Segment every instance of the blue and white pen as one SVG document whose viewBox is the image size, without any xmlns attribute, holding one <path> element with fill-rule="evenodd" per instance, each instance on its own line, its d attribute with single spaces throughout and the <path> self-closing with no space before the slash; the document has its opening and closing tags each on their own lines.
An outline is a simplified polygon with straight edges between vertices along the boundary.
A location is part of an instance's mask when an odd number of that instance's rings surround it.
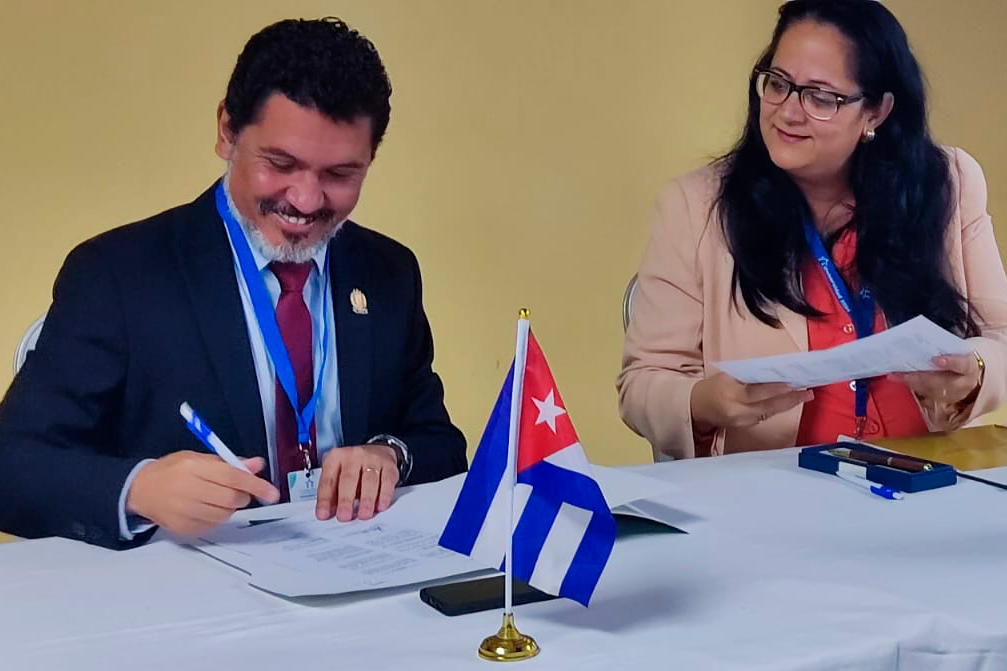
<svg viewBox="0 0 1007 671">
<path fill-rule="evenodd" d="M 252 473 L 244 464 L 210 428 L 196 413 L 187 402 L 182 402 L 179 411 L 185 422 L 187 427 L 208 449 L 230 465 L 250 473 Z"/>
<path fill-rule="evenodd" d="M 904 498 L 903 493 L 890 487 L 872 482 L 866 478 L 866 468 L 857 466 L 844 462 L 839 462 L 837 472 L 834 474 L 845 481 L 866 489 L 872 493 L 883 498 L 891 500 L 900 500 Z"/>
</svg>

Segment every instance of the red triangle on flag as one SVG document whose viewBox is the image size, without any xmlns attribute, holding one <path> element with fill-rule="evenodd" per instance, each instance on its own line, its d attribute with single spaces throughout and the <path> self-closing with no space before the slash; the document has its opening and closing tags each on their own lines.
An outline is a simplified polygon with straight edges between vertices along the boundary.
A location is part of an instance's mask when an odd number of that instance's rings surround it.
<svg viewBox="0 0 1007 671">
<path fill-rule="evenodd" d="M 530 330 L 529 330 L 517 455 L 517 471 L 520 472 L 553 454 L 579 441 L 560 394 L 542 351 Z"/>
</svg>

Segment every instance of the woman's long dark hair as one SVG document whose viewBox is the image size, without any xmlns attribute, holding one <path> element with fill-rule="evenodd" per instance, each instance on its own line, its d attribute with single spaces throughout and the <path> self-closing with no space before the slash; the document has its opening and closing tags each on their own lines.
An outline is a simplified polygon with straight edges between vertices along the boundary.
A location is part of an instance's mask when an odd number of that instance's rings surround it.
<svg viewBox="0 0 1007 671">
<path fill-rule="evenodd" d="M 853 44 L 855 78 L 866 95 L 865 105 L 878 106 L 885 91 L 894 94 L 894 110 L 878 129 L 875 141 L 858 145 L 851 160 L 849 183 L 857 205 L 851 223 L 857 232 L 856 269 L 861 282 L 870 288 L 890 324 L 896 325 L 920 314 L 962 336 L 979 335 L 967 302 L 951 282 L 946 237 L 953 207 L 948 157 L 930 138 L 927 119 L 925 88 L 920 69 L 898 20 L 877 0 L 793 0 L 782 5 L 772 41 L 756 65 L 768 68 L 782 35 L 791 24 L 806 19 L 834 26 Z M 767 324 L 779 326 L 774 307 L 779 304 L 806 316 L 820 315 L 808 302 L 801 287 L 800 272 L 808 251 L 801 220 L 811 212 L 804 195 L 792 179 L 772 162 L 759 129 L 760 100 L 755 90 L 753 73 L 749 89 L 749 111 L 743 135 L 732 151 L 720 159 L 722 182 L 717 204 L 727 243 L 735 262 L 732 284 L 754 316 Z"/>
</svg>

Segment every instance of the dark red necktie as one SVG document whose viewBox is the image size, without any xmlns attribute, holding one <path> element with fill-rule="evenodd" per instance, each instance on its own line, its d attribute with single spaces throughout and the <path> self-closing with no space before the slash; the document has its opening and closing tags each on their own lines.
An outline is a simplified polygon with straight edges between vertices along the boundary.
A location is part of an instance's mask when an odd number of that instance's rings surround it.
<svg viewBox="0 0 1007 671">
<path fill-rule="evenodd" d="M 311 316 L 303 298 L 303 290 L 311 270 L 311 263 L 290 263 L 272 262 L 269 267 L 279 281 L 281 290 L 276 307 L 276 320 L 294 372 L 300 411 L 304 407 L 314 391 L 314 384 L 312 353 L 312 329 Z M 281 501 L 289 501 L 287 474 L 294 471 L 303 471 L 305 467 L 304 455 L 299 447 L 297 421 L 290 401 L 277 379 L 276 383 L 275 414 L 276 456 L 279 469 Z M 318 467 L 315 445 L 315 424 L 313 420 L 310 427 L 310 441 L 309 452 L 312 468 Z"/>
</svg>

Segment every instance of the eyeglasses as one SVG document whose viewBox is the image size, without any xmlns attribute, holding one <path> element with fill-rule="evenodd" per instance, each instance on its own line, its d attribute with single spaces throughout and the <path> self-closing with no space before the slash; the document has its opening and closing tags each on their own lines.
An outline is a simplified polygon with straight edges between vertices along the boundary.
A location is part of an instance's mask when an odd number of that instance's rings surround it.
<svg viewBox="0 0 1007 671">
<path fill-rule="evenodd" d="M 816 120 L 828 121 L 837 115 L 841 106 L 858 102 L 866 98 L 863 93 L 848 96 L 835 93 L 813 86 L 800 86 L 774 71 L 756 69 L 755 89 L 759 97 L 767 103 L 775 105 L 783 104 L 793 92 L 797 92 L 801 106 L 808 115 Z"/>
</svg>

